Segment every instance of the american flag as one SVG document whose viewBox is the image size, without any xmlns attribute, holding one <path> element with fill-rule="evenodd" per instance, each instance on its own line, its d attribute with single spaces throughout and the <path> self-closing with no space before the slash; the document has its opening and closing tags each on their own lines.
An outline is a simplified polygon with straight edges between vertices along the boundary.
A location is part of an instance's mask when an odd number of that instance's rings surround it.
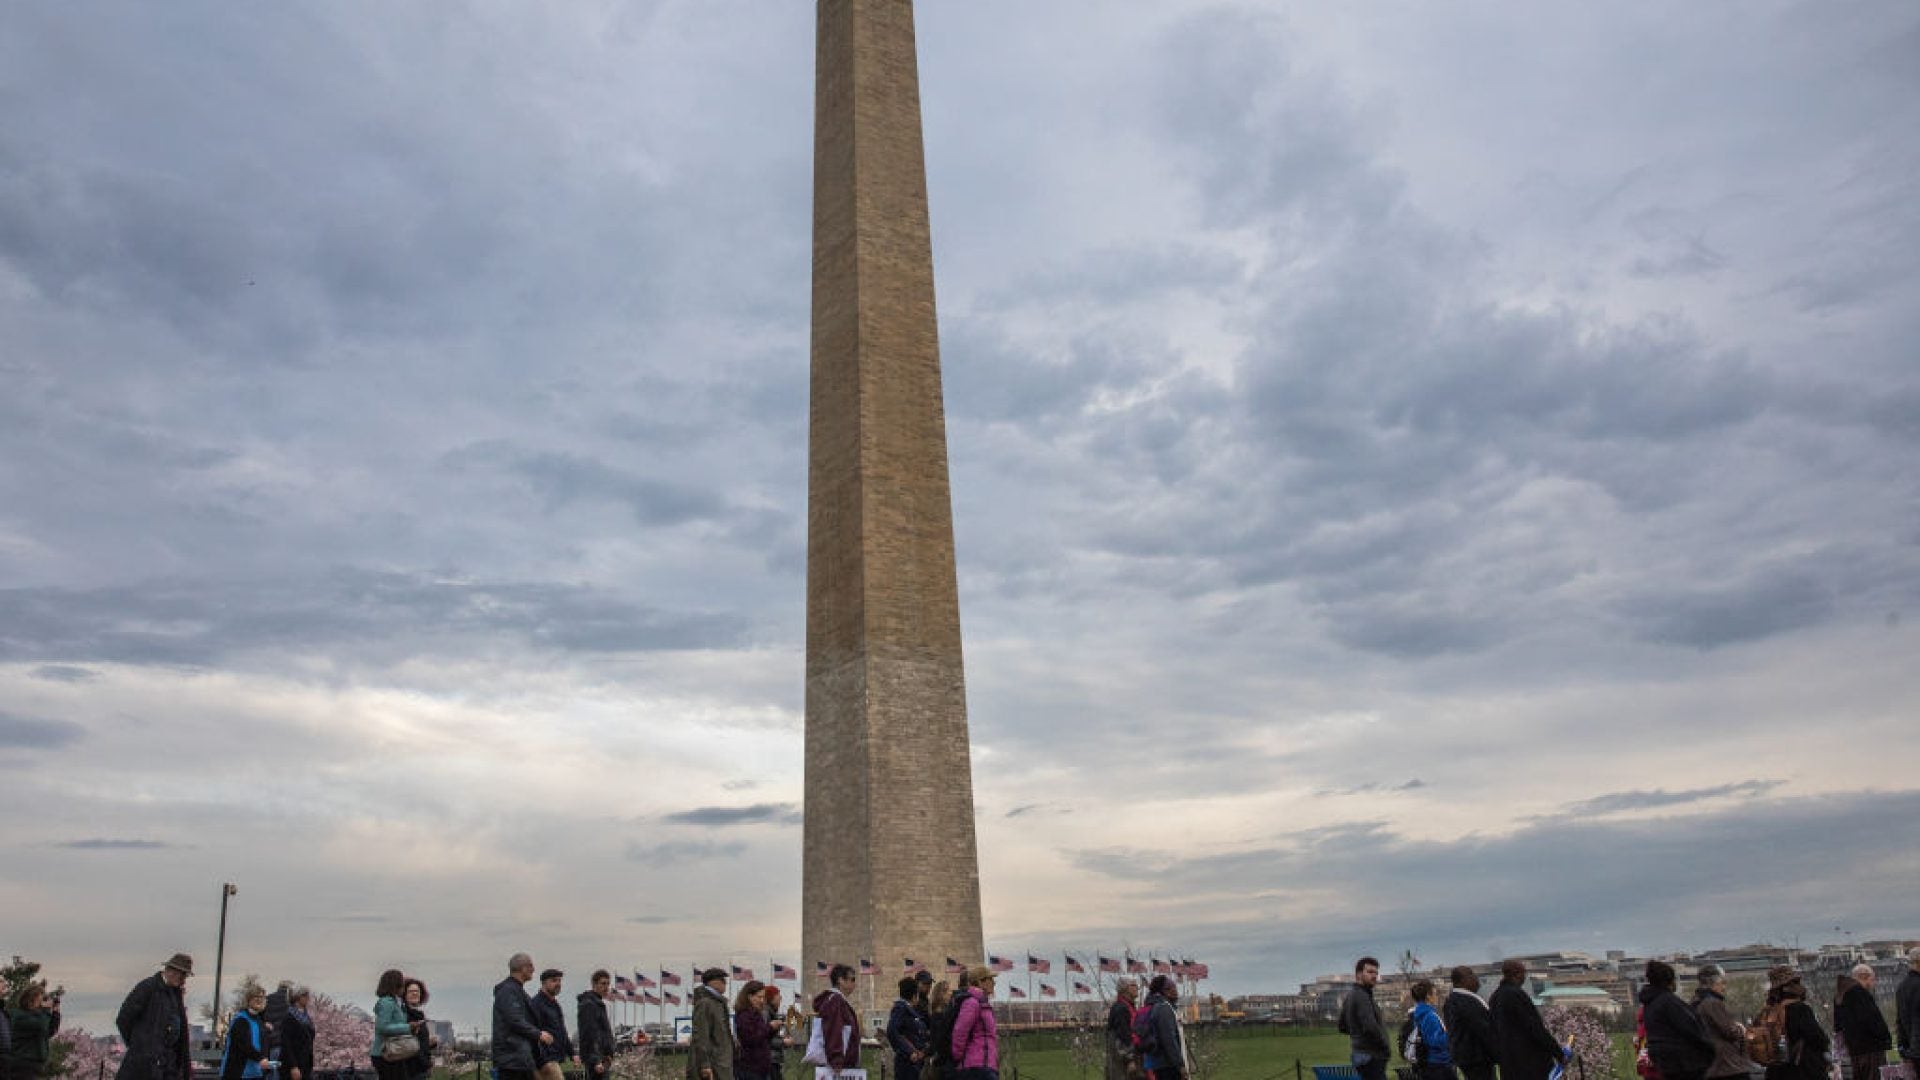
<svg viewBox="0 0 1920 1080">
<path fill-rule="evenodd" d="M 1148 974 L 1148 969 L 1147 964 L 1141 961 L 1128 957 L 1126 960 L 1126 970 L 1128 974 Z"/>
<path fill-rule="evenodd" d="M 873 961 L 862 957 L 859 964 L 859 971 L 861 975 L 872 976 L 878 974 L 878 970 Z"/>
<path fill-rule="evenodd" d="M 1085 983 L 1078 981 L 1074 981 L 1072 985 L 1073 991 L 1077 993 L 1089 995 L 1093 993 L 1092 989 Z"/>
<path fill-rule="evenodd" d="M 798 979 L 797 970 L 775 962 L 771 962 L 772 978 L 777 981 L 793 981 Z"/>
<path fill-rule="evenodd" d="M 671 972 L 666 969 L 660 969 L 660 986 L 678 986 L 682 985 L 682 980 L 678 975 Z"/>
<path fill-rule="evenodd" d="M 903 958 L 903 974 L 911 975 L 926 970 L 924 965 L 917 962 L 910 958 Z"/>
<path fill-rule="evenodd" d="M 950 956 L 946 958 L 945 972 L 949 974 L 959 974 L 965 971 L 966 967 Z"/>
<path fill-rule="evenodd" d="M 1050 974 L 1051 967 L 1050 960 L 1043 959 L 1028 953 L 1027 960 L 1027 969 L 1028 973 Z"/>
<path fill-rule="evenodd" d="M 998 972 L 1010 972 L 1014 969 L 1012 962 L 1002 957 L 989 954 L 988 966 L 991 971 Z"/>
<path fill-rule="evenodd" d="M 662 996 L 666 1005 L 678 1006 L 682 1004 L 682 1000 L 681 996 L 670 991 L 662 991 Z"/>
<path fill-rule="evenodd" d="M 1027 997 L 1026 993 L 1020 988 L 1016 986 L 1009 987 L 1009 994 L 1011 998 L 1021 998 L 1023 999 Z"/>
<path fill-rule="evenodd" d="M 752 969 L 730 964 L 731 978 L 735 980 L 751 981 L 755 979 L 755 975 Z"/>
<path fill-rule="evenodd" d="M 1193 963 L 1191 966 L 1193 973 L 1191 977 L 1197 981 L 1206 980 L 1210 978 L 1210 970 L 1209 965 L 1202 963 Z"/>
<path fill-rule="evenodd" d="M 1043 998 L 1052 998 L 1057 996 L 1057 990 L 1052 986 L 1043 982 L 1039 984 L 1040 988 L 1040 993 Z"/>
<path fill-rule="evenodd" d="M 650 992 L 643 992 L 639 998 L 640 1003 L 648 1005 L 656 1005 L 660 1004 L 660 999 L 654 994 Z"/>
<path fill-rule="evenodd" d="M 1167 961 L 1155 957 L 1151 958 L 1153 971 L 1157 974 L 1171 974 L 1171 964 Z"/>
<path fill-rule="evenodd" d="M 634 973 L 635 977 L 635 985 L 642 990 L 655 988 L 658 984 L 651 978 L 640 972 L 636 969 Z"/>
<path fill-rule="evenodd" d="M 1068 953 L 1065 957 L 1066 972 L 1071 973 L 1086 974 L 1086 969 L 1081 961 Z"/>
<path fill-rule="evenodd" d="M 615 988 L 617 993 L 623 996 L 630 994 L 637 989 L 637 985 L 631 980 L 624 976 L 615 976 Z"/>
<path fill-rule="evenodd" d="M 1097 955 L 1097 966 L 1100 973 L 1118 974 L 1122 972 L 1121 961 L 1101 955 Z"/>
<path fill-rule="evenodd" d="M 816 961 L 815 970 L 815 977 L 821 979 L 826 979 L 830 973 L 831 965 L 824 960 Z"/>
</svg>

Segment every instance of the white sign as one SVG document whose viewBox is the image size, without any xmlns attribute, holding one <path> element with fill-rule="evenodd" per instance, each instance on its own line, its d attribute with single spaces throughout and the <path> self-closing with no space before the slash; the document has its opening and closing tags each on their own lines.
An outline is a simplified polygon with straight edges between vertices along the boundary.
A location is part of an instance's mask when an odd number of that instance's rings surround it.
<svg viewBox="0 0 1920 1080">
<path fill-rule="evenodd" d="M 673 1021 L 673 1027 L 674 1043 L 679 1044 L 690 1043 L 693 1032 L 693 1019 L 690 1015 L 675 1017 Z"/>
</svg>

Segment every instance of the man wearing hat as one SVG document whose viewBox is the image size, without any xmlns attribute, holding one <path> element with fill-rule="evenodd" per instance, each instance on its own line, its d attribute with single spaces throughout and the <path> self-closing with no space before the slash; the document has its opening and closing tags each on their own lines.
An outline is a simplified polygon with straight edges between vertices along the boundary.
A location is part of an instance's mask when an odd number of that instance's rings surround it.
<svg viewBox="0 0 1920 1080">
<path fill-rule="evenodd" d="M 184 997 L 185 982 L 193 973 L 191 956 L 177 952 L 153 975 L 141 981 L 129 993 L 116 1016 L 116 1028 L 127 1050 L 116 1073 L 116 1080 L 186 1080 L 190 1077 L 189 1032 Z"/>
<path fill-rule="evenodd" d="M 693 1030 L 689 1046 L 687 1072 L 688 1080 L 733 1080 L 734 1047 L 729 1008 L 725 995 L 727 971 L 716 967 L 707 969 L 700 976 L 701 984 L 693 993 Z"/>
</svg>

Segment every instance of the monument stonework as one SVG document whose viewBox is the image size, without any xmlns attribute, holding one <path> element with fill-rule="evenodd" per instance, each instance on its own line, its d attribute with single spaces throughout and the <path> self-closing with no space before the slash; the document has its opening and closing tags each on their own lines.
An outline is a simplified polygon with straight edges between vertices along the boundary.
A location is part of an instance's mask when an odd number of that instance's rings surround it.
<svg viewBox="0 0 1920 1080">
<path fill-rule="evenodd" d="M 817 26 L 808 527 L 803 910 L 803 965 L 874 961 L 886 988 L 909 956 L 938 973 L 946 957 L 979 963 L 983 945 L 961 641 L 912 6 L 911 0 L 819 0 Z"/>
</svg>

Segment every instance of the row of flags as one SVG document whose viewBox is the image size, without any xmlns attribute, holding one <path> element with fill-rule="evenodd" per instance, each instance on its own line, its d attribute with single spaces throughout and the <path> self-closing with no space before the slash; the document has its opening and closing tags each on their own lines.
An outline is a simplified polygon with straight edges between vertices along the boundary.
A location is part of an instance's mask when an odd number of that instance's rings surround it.
<svg viewBox="0 0 1920 1080">
<path fill-rule="evenodd" d="M 1090 967 L 1084 958 L 1065 953 L 1064 964 L 1066 974 L 1088 974 L 1090 970 L 1105 974 L 1171 975 L 1183 981 L 1196 982 L 1210 978 L 1209 965 L 1188 959 L 1162 958 L 1152 955 L 1143 960 L 1128 954 L 1118 959 L 1095 953 Z M 656 978 L 636 969 L 632 978 L 615 976 L 611 999 L 645 1005 L 682 1005 L 683 997 L 667 988 L 688 985 L 681 975 L 662 967 Z M 794 982 L 800 979 L 797 969 L 770 960 L 771 982 Z M 1024 969 L 1030 974 L 1051 975 L 1052 959 L 1028 953 Z M 1012 972 L 1017 968 L 1014 961 L 1004 956 L 989 954 L 987 967 L 994 972 Z M 730 978 L 738 983 L 758 978 L 753 969 L 729 963 Z M 902 958 L 901 975 L 906 976 L 930 969 L 911 958 Z M 863 976 L 878 976 L 882 971 L 871 959 L 861 959 L 857 969 Z M 965 970 L 965 965 L 947 956 L 943 972 L 957 975 Z M 833 966 L 828 961 L 816 961 L 814 977 L 824 980 Z M 1070 981 L 1070 992 L 1091 995 L 1095 991 L 1083 981 Z M 1057 997 L 1058 991 L 1049 984 L 1040 983 L 1040 997 Z M 1015 998 L 1028 997 L 1023 989 L 1011 986 L 1008 993 Z M 687 979 L 697 984 L 702 968 L 694 967 Z"/>
</svg>

